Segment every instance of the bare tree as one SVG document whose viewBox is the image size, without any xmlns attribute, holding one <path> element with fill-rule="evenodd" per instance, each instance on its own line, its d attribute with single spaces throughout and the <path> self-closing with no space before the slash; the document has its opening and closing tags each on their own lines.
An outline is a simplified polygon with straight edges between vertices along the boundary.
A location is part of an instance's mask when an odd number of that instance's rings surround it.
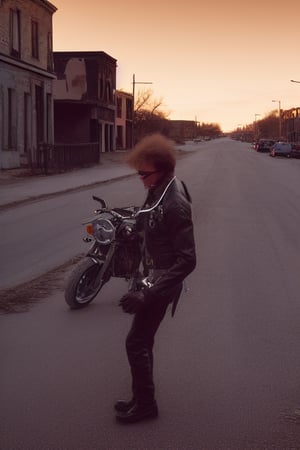
<svg viewBox="0 0 300 450">
<path fill-rule="evenodd" d="M 274 139 L 278 138 L 278 119 L 277 112 L 274 110 L 267 114 L 264 118 L 259 121 L 259 128 L 261 137 Z"/>
<path fill-rule="evenodd" d="M 150 89 L 146 89 L 148 90 L 144 90 L 138 91 L 137 97 L 135 101 L 135 112 L 138 112 L 140 110 L 146 110 L 150 112 L 151 113 L 159 112 L 166 118 L 168 117 L 169 113 L 169 112 L 162 111 L 161 109 L 164 105 L 163 104 L 163 98 L 155 99 L 153 96 L 153 91 Z"/>
<path fill-rule="evenodd" d="M 163 108 L 164 107 L 162 98 L 156 99 L 153 96 L 153 91 L 150 89 L 146 89 L 148 90 L 139 91 L 135 102 L 134 125 L 134 133 L 135 143 L 139 140 L 144 136 L 151 133 L 158 132 L 163 134 L 168 135 L 169 129 L 169 122 L 167 118 L 170 113 L 165 111 Z"/>
<path fill-rule="evenodd" d="M 215 137 L 219 136 L 223 133 L 222 132 L 220 125 L 216 123 L 203 123 L 205 122 L 202 123 L 197 125 L 197 132 L 199 136 L 208 137 L 212 138 Z"/>
</svg>

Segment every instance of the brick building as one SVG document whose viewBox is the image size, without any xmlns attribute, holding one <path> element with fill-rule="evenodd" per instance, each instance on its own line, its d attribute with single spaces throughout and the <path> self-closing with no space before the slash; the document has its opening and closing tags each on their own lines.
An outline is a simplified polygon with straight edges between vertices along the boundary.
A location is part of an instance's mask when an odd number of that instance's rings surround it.
<svg viewBox="0 0 300 450">
<path fill-rule="evenodd" d="M 289 110 L 286 110 L 282 111 L 282 114 L 281 119 L 283 123 L 283 131 L 287 140 L 290 142 L 300 143 L 300 107 L 296 107 L 298 108 L 293 108 Z"/>
<path fill-rule="evenodd" d="M 53 105 L 52 84 L 55 77 L 53 70 L 52 47 L 52 17 L 57 8 L 46 0 L 0 0 L 0 139 L 0 168 L 4 169 L 18 167 L 22 165 L 38 165 L 40 156 L 39 147 L 40 143 L 53 144 Z"/>
<path fill-rule="evenodd" d="M 116 148 L 124 150 L 131 148 L 132 144 L 133 118 L 133 95 L 122 91 L 116 91 Z"/>
<path fill-rule="evenodd" d="M 57 78 L 54 82 L 54 98 L 55 144 L 86 144 L 87 148 L 89 144 L 98 144 L 99 152 L 109 152 L 115 150 L 115 118 L 116 60 L 104 52 L 100 51 L 70 51 L 66 52 L 54 52 L 54 68 Z"/>
<path fill-rule="evenodd" d="M 170 130 L 169 131 L 169 136 L 170 138 L 175 140 L 176 141 L 187 140 L 195 138 L 197 135 L 197 125 L 195 121 L 185 120 L 170 120 L 169 123 Z"/>
</svg>

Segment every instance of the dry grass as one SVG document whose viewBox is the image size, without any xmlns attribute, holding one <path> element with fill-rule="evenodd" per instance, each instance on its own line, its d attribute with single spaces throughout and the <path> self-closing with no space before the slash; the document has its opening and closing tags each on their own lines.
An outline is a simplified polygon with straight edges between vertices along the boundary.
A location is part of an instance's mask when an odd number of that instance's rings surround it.
<svg viewBox="0 0 300 450">
<path fill-rule="evenodd" d="M 12 288 L 0 290 L 0 314 L 25 312 L 29 311 L 32 306 L 38 302 L 40 302 L 47 297 L 54 291 L 58 289 L 63 289 L 66 275 L 83 256 L 79 255 L 66 263 L 43 275 L 31 281 L 24 283 Z"/>
</svg>

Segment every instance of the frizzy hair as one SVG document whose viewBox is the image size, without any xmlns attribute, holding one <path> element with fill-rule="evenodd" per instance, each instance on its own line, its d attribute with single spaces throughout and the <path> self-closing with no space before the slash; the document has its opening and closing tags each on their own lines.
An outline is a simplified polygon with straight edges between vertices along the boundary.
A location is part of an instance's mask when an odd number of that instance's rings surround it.
<svg viewBox="0 0 300 450">
<path fill-rule="evenodd" d="M 127 154 L 126 161 L 128 165 L 136 169 L 143 163 L 148 163 L 154 166 L 155 169 L 164 172 L 169 173 L 174 171 L 176 164 L 176 150 L 173 141 L 158 133 L 154 134 L 148 135 L 140 140 L 132 150 Z"/>
</svg>

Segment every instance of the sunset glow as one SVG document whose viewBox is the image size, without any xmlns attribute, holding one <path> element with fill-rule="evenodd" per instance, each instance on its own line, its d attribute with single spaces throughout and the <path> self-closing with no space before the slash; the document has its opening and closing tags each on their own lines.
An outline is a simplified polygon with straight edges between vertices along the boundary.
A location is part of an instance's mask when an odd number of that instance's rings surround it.
<svg viewBox="0 0 300 450">
<path fill-rule="evenodd" d="M 151 81 L 154 98 L 163 98 L 165 111 L 170 111 L 169 118 L 219 123 L 224 132 L 253 122 L 256 114 L 263 116 L 277 107 L 273 99 L 281 100 L 281 107 L 285 109 L 300 106 L 300 84 L 290 83 L 291 79 L 300 80 L 299 44 L 300 40 L 299 11 L 299 0 L 290 0 L 278 3 L 271 0 L 253 0 L 248 4 L 235 0 L 207 2 L 203 7 L 202 2 L 187 0 L 179 4 L 163 3 L 157 0 L 150 2 L 133 0 L 108 2 L 89 0 L 79 3 L 68 0 L 53 0 L 52 2 L 58 9 L 53 17 L 54 31 L 54 51 L 72 50 L 104 51 L 117 60 L 117 88 L 131 92 L 133 73 L 138 81 Z"/>
</svg>

